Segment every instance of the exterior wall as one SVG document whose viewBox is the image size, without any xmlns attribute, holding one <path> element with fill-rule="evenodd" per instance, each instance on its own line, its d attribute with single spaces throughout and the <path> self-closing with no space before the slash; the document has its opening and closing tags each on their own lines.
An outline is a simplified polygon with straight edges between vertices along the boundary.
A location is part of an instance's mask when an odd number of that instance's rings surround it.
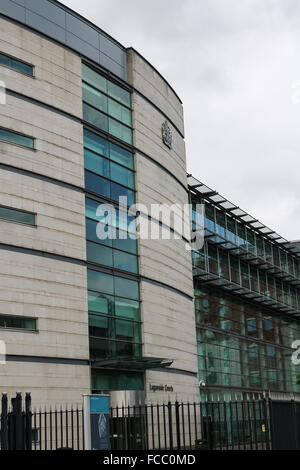
<svg viewBox="0 0 300 470">
<path fill-rule="evenodd" d="M 4 19 L 0 19 L 0 51 L 34 65 L 34 78 L 0 65 L 0 79 L 5 82 L 8 92 L 5 105 L 1 107 L 0 126 L 33 137 L 35 141 L 35 150 L 0 141 L 0 205 L 36 213 L 36 226 L 28 226 L 0 220 L 0 314 L 10 314 L 37 318 L 37 332 L 0 329 L 0 339 L 6 342 L 8 361 L 0 370 L 0 392 L 31 391 L 35 404 L 48 403 L 80 402 L 82 394 L 90 391 L 89 353 L 85 231 L 83 135 L 82 129 L 81 54 L 97 62 L 121 78 L 126 78 L 127 66 L 129 82 L 137 91 L 132 94 L 136 178 L 137 202 L 148 206 L 153 203 L 188 204 L 183 115 L 182 104 L 174 92 L 158 73 L 140 56 L 132 50 L 128 50 L 126 65 L 124 49 L 97 31 L 100 46 L 94 47 L 91 43 L 96 28 L 84 29 L 88 24 L 83 20 L 78 23 L 73 14 L 62 7 L 46 0 L 40 3 L 28 1 L 18 9 L 18 15 L 11 10 L 12 1 L 6 0 L 0 5 L 0 12 L 37 29 L 58 41 L 61 45 Z M 184 239 L 171 240 L 141 240 L 139 244 L 139 274 L 142 278 L 140 291 L 142 304 L 143 356 L 171 359 L 173 372 L 166 370 L 147 371 L 145 384 L 148 399 L 164 401 L 168 392 L 170 400 L 199 400 L 191 256 Z M 173 136 L 173 145 L 171 151 L 162 143 L 161 126 L 167 117 Z M 49 34 L 45 13 L 64 31 Z M 150 385 L 162 384 L 169 386 L 167 393 L 150 391 Z M 36 4 L 39 23 L 33 22 L 32 7 Z M 65 19 L 65 27 L 58 25 L 62 13 Z M 76 24 L 78 36 L 75 42 L 74 29 Z M 62 45 L 77 49 L 76 54 Z M 174 228 L 172 220 L 165 225 Z"/>
<path fill-rule="evenodd" d="M 0 163 L 13 167 L 0 169 L 0 204 L 6 206 L 36 213 L 36 227 L 0 220 L 1 263 L 0 268 L 0 314 L 33 317 L 37 319 L 37 332 L 12 329 L 0 329 L 0 339 L 6 343 L 7 363 L 0 366 L 0 393 L 5 391 L 11 396 L 18 390 L 31 391 L 34 404 L 81 402 L 81 395 L 90 391 L 90 374 L 89 365 L 86 266 L 59 259 L 59 255 L 84 261 L 86 257 L 85 236 L 85 213 L 84 194 L 69 187 L 47 181 L 48 177 L 83 188 L 83 160 L 82 127 L 80 123 L 30 101 L 6 94 L 6 105 L 1 105 L 0 126 L 35 137 L 37 147 L 33 150 L 0 141 Z M 0 24 L 1 37 L 0 51 L 33 64 L 35 68 L 35 78 L 30 77 L 0 65 L 0 79 L 5 82 L 8 89 L 57 108 L 81 118 L 81 61 L 78 56 L 27 30 L 1 19 Z M 53 259 L 42 255 L 35 250 L 58 257 Z M 32 172 L 40 176 L 35 177 L 27 172 Z M 24 170 L 17 172 L 14 168 Z"/>
<path fill-rule="evenodd" d="M 61 3 L 47 0 L 16 0 L 1 0 L 0 13 L 14 20 L 19 21 L 32 28 L 45 34 L 49 37 L 74 50 L 85 56 L 111 71 L 122 79 L 126 79 L 126 53 L 123 47 L 98 28 L 90 23 L 70 9 L 66 7 Z"/>
<path fill-rule="evenodd" d="M 66 50 L 50 41 L 8 21 L 0 18 L 0 51 L 4 53 L 34 65 L 34 78 L 25 75 L 13 70 L 0 65 L 1 80 L 6 82 L 7 88 L 38 100 L 79 117 L 82 115 L 81 94 L 81 60 L 79 56 Z"/>
<path fill-rule="evenodd" d="M 173 399 L 199 399 L 199 390 L 197 378 L 197 362 L 192 274 L 191 267 L 191 254 L 186 248 L 185 240 L 147 240 L 139 239 L 140 275 L 160 283 L 164 282 L 174 290 L 145 281 L 141 281 L 141 289 L 144 355 L 172 359 L 174 372 L 149 370 L 146 374 L 146 395 L 148 400 L 162 401 L 168 398 Z M 135 89 L 133 96 L 133 110 L 134 144 L 136 148 L 136 171 L 137 203 L 146 205 L 149 211 L 151 204 L 188 204 L 188 193 L 176 178 L 186 187 L 186 166 L 185 143 L 177 128 L 183 133 L 183 112 L 181 103 L 175 94 L 158 73 L 140 56 L 133 50 L 129 50 L 127 66 L 129 81 Z M 172 150 L 168 149 L 162 141 L 161 126 L 167 117 L 174 123 L 176 128 L 169 122 L 173 138 Z M 150 385 L 164 384 L 173 388 L 173 392 L 150 392 Z M 174 227 L 172 222 L 166 222 L 167 227 Z M 182 292 L 175 292 L 177 288 Z M 144 154 L 151 158 L 146 158 Z M 159 107 L 160 111 L 155 106 Z"/>
</svg>

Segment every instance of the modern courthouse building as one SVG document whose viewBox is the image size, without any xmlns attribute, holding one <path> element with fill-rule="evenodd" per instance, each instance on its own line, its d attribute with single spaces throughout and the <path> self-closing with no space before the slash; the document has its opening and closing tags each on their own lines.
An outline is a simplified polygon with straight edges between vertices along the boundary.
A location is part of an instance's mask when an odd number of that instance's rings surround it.
<svg viewBox="0 0 300 470">
<path fill-rule="evenodd" d="M 153 66 L 132 48 L 126 48 L 81 16 L 54 0 L 0 0 L 0 79 L 2 88 L 0 112 L 0 339 L 6 347 L 6 361 L 0 365 L 0 392 L 31 391 L 34 403 L 78 403 L 84 393 L 132 391 L 149 401 L 199 400 L 200 395 L 218 391 L 296 391 L 297 366 L 292 363 L 292 342 L 300 338 L 300 281 L 299 250 L 217 193 L 187 174 L 182 103 L 174 90 Z M 187 249 L 188 238 L 178 236 L 171 240 L 135 238 L 135 214 L 124 219 L 118 205 L 120 196 L 127 197 L 128 206 L 135 204 L 193 204 L 193 222 L 199 204 L 205 204 L 205 242 L 203 248 L 192 252 Z M 116 206 L 117 216 L 108 227 L 118 234 L 116 238 L 102 239 L 96 235 L 102 220 L 97 207 L 104 203 Z M 152 222 L 176 232 L 173 220 L 166 224 L 152 217 Z"/>
</svg>

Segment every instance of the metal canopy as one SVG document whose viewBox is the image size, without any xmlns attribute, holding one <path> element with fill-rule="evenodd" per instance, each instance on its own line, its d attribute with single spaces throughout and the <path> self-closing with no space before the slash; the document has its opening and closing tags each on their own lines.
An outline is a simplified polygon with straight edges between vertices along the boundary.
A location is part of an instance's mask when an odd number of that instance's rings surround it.
<svg viewBox="0 0 300 470">
<path fill-rule="evenodd" d="M 161 358 L 151 357 L 143 357 L 121 356 L 109 358 L 106 359 L 98 358 L 92 360 L 92 366 L 97 368 L 110 369 L 133 370 L 139 371 L 143 371 L 148 369 L 163 368 L 169 367 L 173 362 L 173 360 Z"/>
<path fill-rule="evenodd" d="M 250 229 L 255 231 L 271 242 L 277 245 L 295 256 L 300 257 L 300 253 L 299 246 L 285 239 L 275 232 L 263 224 L 258 220 L 231 202 L 209 187 L 198 180 L 189 173 L 187 177 L 188 186 L 191 192 L 215 205 L 220 210 L 227 213 L 246 226 Z"/>
<path fill-rule="evenodd" d="M 258 267 L 272 274 L 275 278 L 283 280 L 291 285 L 295 287 L 300 286 L 300 279 L 285 271 L 279 267 L 261 257 L 250 252 L 242 245 L 238 245 L 235 243 L 227 239 L 221 235 L 206 228 L 204 230 L 204 236 L 208 241 L 211 244 L 219 246 L 225 250 L 237 256 L 242 260 L 247 262 L 254 267 Z"/>
<path fill-rule="evenodd" d="M 208 272 L 196 266 L 193 270 L 193 274 L 194 278 L 198 280 L 202 283 L 212 285 L 220 288 L 224 290 L 229 292 L 233 292 L 238 295 L 251 300 L 259 304 L 267 307 L 286 314 L 290 316 L 291 318 L 296 319 L 300 319 L 300 313 L 297 309 L 282 303 L 274 299 L 262 294 L 252 291 L 249 289 L 236 284 L 215 274 L 208 273 Z"/>
</svg>

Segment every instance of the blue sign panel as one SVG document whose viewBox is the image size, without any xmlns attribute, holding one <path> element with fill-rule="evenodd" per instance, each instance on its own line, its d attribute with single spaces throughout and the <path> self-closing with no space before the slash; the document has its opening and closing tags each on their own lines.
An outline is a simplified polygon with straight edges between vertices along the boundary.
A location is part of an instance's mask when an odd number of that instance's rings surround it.
<svg viewBox="0 0 300 470">
<path fill-rule="evenodd" d="M 110 450 L 110 438 L 109 415 L 109 396 L 99 396 L 95 395 L 90 397 L 90 419 L 91 441 L 91 450 Z"/>
<path fill-rule="evenodd" d="M 109 397 L 107 396 L 90 396 L 90 413 L 109 413 Z"/>
</svg>

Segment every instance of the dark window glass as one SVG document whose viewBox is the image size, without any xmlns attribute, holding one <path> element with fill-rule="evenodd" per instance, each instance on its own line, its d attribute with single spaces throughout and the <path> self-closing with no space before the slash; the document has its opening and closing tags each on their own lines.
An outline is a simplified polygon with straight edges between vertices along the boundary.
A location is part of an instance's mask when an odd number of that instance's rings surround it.
<svg viewBox="0 0 300 470">
<path fill-rule="evenodd" d="M 105 239 L 102 239 L 98 238 L 97 233 L 97 226 L 98 222 L 88 219 L 86 219 L 86 236 L 87 240 L 92 241 L 96 243 L 99 243 L 104 244 L 108 246 L 112 246 L 112 241 L 109 237 Z M 103 225 L 103 230 L 105 233 L 105 227 L 107 227 Z"/>
<path fill-rule="evenodd" d="M 0 315 L 0 328 L 12 328 L 19 329 L 32 330 L 32 331 L 36 330 L 36 319 L 32 318 L 6 315 Z"/>
<path fill-rule="evenodd" d="M 1 140 L 12 143 L 32 149 L 34 149 L 34 138 L 28 137 L 10 130 L 2 128 L 0 128 L 0 140 Z"/>
<path fill-rule="evenodd" d="M 111 267 L 113 266 L 113 260 L 112 251 L 110 247 L 108 247 L 87 241 L 87 260 L 96 263 Z"/>
<path fill-rule="evenodd" d="M 121 166 L 104 158 L 99 155 L 94 153 L 89 150 L 85 149 L 84 151 L 85 161 L 85 168 L 93 172 L 110 179 L 114 181 L 130 188 L 134 190 L 134 173 L 128 169 Z"/>
<path fill-rule="evenodd" d="M 0 206 L 0 219 L 3 219 L 15 222 L 31 225 L 35 225 L 36 219 L 36 215 L 32 213 L 26 212 L 19 210 L 14 209 Z"/>
<path fill-rule="evenodd" d="M 133 281 L 128 279 L 117 277 L 114 278 L 115 282 L 115 295 L 122 297 L 131 298 L 129 299 L 138 300 L 139 298 L 139 286 L 137 281 Z"/>
<path fill-rule="evenodd" d="M 17 71 L 21 72 L 30 76 L 33 76 L 33 66 L 25 63 L 24 62 L 17 59 L 15 59 L 2 53 L 0 53 L 0 64 L 6 66 L 10 67 L 16 70 Z"/>
<path fill-rule="evenodd" d="M 247 326 L 247 332 L 248 334 L 252 334 L 256 332 L 257 330 L 256 319 L 254 318 L 249 318 L 246 320 Z"/>
<path fill-rule="evenodd" d="M 130 206 L 134 204 L 135 200 L 135 193 L 125 187 L 121 186 L 118 184 L 112 182 L 111 185 L 111 193 L 110 198 L 115 201 L 119 201 L 119 197 L 127 197 L 127 205 Z"/>
<path fill-rule="evenodd" d="M 104 179 L 99 176 L 92 173 L 88 171 L 85 171 L 85 188 L 97 194 L 102 195 L 105 197 L 109 198 L 111 197 L 110 184 L 111 184 L 109 180 Z"/>
<path fill-rule="evenodd" d="M 92 270 L 88 270 L 87 273 L 88 285 L 88 289 L 94 291 L 102 293 L 113 294 L 114 292 L 114 282 L 113 276 L 100 272 Z"/>
<path fill-rule="evenodd" d="M 135 239 L 131 239 L 129 233 L 122 230 L 117 230 L 116 235 L 116 239 L 113 240 L 113 247 L 121 250 L 129 252 L 135 254 L 137 253 L 137 243 Z"/>
<path fill-rule="evenodd" d="M 126 371 L 122 372 L 117 372 L 111 371 L 107 372 L 100 370 L 92 369 L 92 389 L 96 391 L 123 390 L 144 390 L 144 386 L 143 373 L 131 372 Z"/>
<path fill-rule="evenodd" d="M 248 288 L 249 288 L 249 274 L 248 265 L 245 263 L 241 262 L 241 270 L 242 286 Z"/>
<path fill-rule="evenodd" d="M 91 150 L 96 152 L 104 156 L 108 157 L 109 155 L 109 142 L 105 139 L 85 129 L 84 130 L 84 146 Z"/>
<path fill-rule="evenodd" d="M 110 158 L 116 162 L 121 164 L 131 169 L 133 169 L 133 154 L 128 151 L 115 144 L 110 143 Z"/>
<path fill-rule="evenodd" d="M 207 204 L 205 204 L 205 228 L 212 232 L 215 232 L 215 211 L 213 207 Z"/>
<path fill-rule="evenodd" d="M 84 151 L 85 163 L 85 167 L 86 169 L 105 177 L 108 178 L 110 177 L 110 162 L 106 159 L 86 149 Z"/>
<path fill-rule="evenodd" d="M 137 257 L 134 255 L 123 252 L 122 251 L 114 250 L 113 255 L 113 264 L 115 268 L 123 270 L 130 272 L 137 273 L 138 268 L 137 263 Z"/>
<path fill-rule="evenodd" d="M 208 249 L 209 267 L 209 271 L 214 274 L 218 274 L 219 273 L 218 266 L 218 259 L 217 250 L 214 246 L 210 245 L 208 245 Z"/>
<path fill-rule="evenodd" d="M 111 162 L 111 179 L 116 182 L 126 186 L 132 189 L 134 189 L 134 173 L 131 171 L 115 163 Z"/>
</svg>

